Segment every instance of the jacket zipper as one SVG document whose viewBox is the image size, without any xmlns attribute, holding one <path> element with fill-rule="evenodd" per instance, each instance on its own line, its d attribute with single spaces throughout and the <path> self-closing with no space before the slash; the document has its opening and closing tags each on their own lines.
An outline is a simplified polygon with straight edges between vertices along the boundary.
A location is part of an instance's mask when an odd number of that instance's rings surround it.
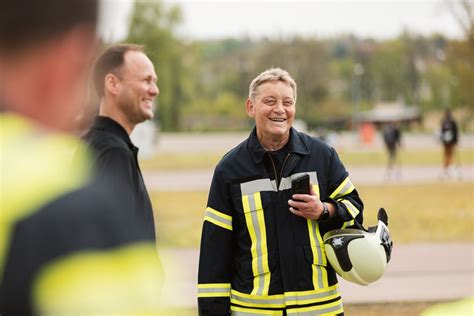
<svg viewBox="0 0 474 316">
<path fill-rule="evenodd" d="M 270 154 L 269 156 L 272 163 L 273 169 L 275 174 L 277 186 L 277 190 L 278 190 L 281 180 L 284 168 L 285 165 L 287 161 L 290 156 L 290 153 L 288 153 L 284 160 L 284 161 L 281 167 L 280 177 L 278 177 L 278 174 L 276 170 L 276 167 L 273 160 L 272 156 Z"/>
</svg>

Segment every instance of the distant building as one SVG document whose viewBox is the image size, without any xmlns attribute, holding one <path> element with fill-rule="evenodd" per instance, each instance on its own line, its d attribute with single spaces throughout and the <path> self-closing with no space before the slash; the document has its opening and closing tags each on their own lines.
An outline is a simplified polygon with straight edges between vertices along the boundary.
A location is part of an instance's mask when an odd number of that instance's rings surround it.
<svg viewBox="0 0 474 316">
<path fill-rule="evenodd" d="M 368 111 L 364 111 L 359 114 L 356 119 L 360 123 L 372 123 L 376 125 L 381 125 L 388 122 L 398 122 L 406 125 L 410 125 L 412 123 L 420 123 L 422 119 L 421 112 L 417 106 L 408 106 L 399 101 L 393 102 L 381 102 L 377 103 L 373 109 Z"/>
</svg>

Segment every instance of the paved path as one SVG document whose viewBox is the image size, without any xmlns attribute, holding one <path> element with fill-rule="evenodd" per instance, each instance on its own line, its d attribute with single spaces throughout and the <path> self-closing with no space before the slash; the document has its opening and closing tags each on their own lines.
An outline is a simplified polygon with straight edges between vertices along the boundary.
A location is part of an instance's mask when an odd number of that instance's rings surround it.
<svg viewBox="0 0 474 316">
<path fill-rule="evenodd" d="M 438 166 L 407 166 L 402 168 L 400 174 L 396 177 L 388 179 L 387 180 L 384 167 L 358 167 L 348 168 L 352 182 L 356 185 L 367 185 L 411 183 L 431 183 L 440 181 L 441 168 Z M 172 171 L 146 172 L 144 175 L 147 186 L 149 190 L 169 191 L 179 191 L 208 190 L 209 188 L 213 173 L 213 169 L 201 169 L 199 170 L 176 170 Z M 466 165 L 459 168 L 458 172 L 463 182 L 474 182 L 474 165 Z M 460 181 L 457 177 L 448 181 Z"/>
<path fill-rule="evenodd" d="M 382 279 L 366 287 L 350 283 L 343 280 L 340 283 L 344 303 L 361 303 L 415 301 L 444 301 L 474 296 L 474 244 L 465 244 L 417 244 L 395 245 L 391 261 Z M 159 251 L 164 267 L 166 278 L 163 290 L 162 302 L 170 307 L 195 307 L 198 259 L 198 250 L 192 249 L 179 249 L 163 248 Z"/>
</svg>

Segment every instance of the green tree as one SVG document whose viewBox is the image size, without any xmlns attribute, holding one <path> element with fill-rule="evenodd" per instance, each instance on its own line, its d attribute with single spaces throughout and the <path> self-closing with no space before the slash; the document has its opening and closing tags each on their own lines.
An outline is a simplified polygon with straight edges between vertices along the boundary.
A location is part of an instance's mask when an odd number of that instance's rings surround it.
<svg viewBox="0 0 474 316">
<path fill-rule="evenodd" d="M 148 2 L 142 1 L 136 1 L 133 9 L 128 36 L 126 40 L 129 42 L 145 45 L 146 52 L 154 64 L 158 77 L 158 86 L 160 90 L 160 94 L 158 98 L 158 116 L 161 126 L 164 130 L 179 130 L 181 126 L 181 115 L 182 109 L 193 87 L 192 83 L 189 82 L 192 62 L 192 47 L 186 47 L 176 34 L 176 29 L 181 21 L 181 12 L 178 6 L 167 7 L 159 1 Z"/>
<path fill-rule="evenodd" d="M 467 0 L 462 0 L 454 2 L 447 2 L 448 5 L 454 17 L 458 23 L 463 33 L 464 37 L 462 40 L 455 40 L 450 42 L 448 50 L 448 61 L 457 79 L 456 84 L 457 91 L 460 99 L 458 105 L 462 105 L 468 107 L 472 117 L 474 114 L 474 31 L 474 2 Z"/>
</svg>

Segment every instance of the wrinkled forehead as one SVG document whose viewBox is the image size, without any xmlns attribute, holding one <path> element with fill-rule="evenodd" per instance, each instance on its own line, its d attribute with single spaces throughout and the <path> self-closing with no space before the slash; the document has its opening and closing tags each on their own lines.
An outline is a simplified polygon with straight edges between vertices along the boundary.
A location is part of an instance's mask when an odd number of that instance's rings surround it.
<svg viewBox="0 0 474 316">
<path fill-rule="evenodd" d="M 272 81 L 267 81 L 259 85 L 256 89 L 256 94 L 257 98 L 262 98 L 266 96 L 279 96 L 283 98 L 290 98 L 295 99 L 295 94 L 293 89 L 289 83 L 285 81 L 281 80 L 270 80 Z"/>
</svg>

